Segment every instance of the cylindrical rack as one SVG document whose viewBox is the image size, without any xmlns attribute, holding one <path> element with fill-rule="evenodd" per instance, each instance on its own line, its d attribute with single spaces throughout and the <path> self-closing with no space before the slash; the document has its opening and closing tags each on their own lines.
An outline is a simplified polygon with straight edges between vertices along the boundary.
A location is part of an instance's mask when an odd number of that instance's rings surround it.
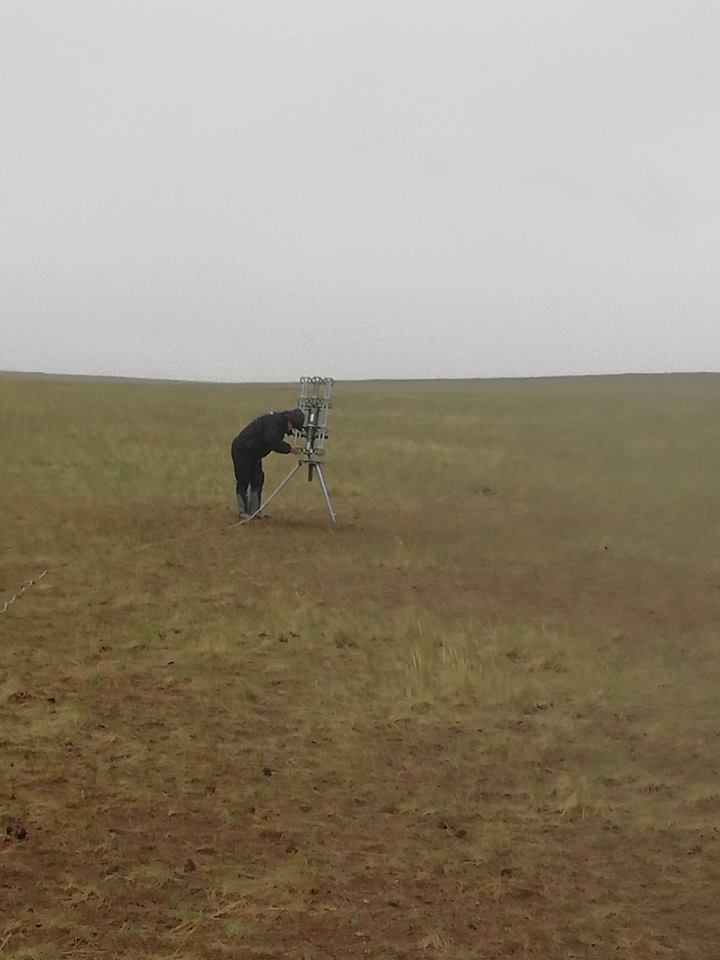
<svg viewBox="0 0 720 960">
<path fill-rule="evenodd" d="M 300 382 L 300 389 L 298 405 L 305 415 L 305 431 L 306 443 L 305 452 L 312 458 L 320 458 L 324 456 L 326 443 L 328 435 L 328 422 L 329 410 L 332 404 L 331 393 L 334 382 L 333 378 L 315 377 L 301 377 Z"/>
</svg>

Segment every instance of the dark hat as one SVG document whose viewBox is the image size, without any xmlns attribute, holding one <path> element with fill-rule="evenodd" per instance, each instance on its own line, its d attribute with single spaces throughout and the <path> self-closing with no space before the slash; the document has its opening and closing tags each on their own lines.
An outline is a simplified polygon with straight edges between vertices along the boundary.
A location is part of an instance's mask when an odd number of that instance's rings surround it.
<svg viewBox="0 0 720 960">
<path fill-rule="evenodd" d="M 304 425 L 304 412 L 298 408 L 286 412 L 286 417 L 296 430 L 301 430 Z"/>
</svg>

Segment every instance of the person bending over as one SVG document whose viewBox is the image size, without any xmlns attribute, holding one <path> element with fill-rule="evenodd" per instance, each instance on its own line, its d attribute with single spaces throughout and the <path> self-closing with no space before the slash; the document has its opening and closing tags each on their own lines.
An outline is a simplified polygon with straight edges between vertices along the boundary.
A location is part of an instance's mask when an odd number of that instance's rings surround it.
<svg viewBox="0 0 720 960">
<path fill-rule="evenodd" d="M 295 430 L 301 430 L 304 425 L 304 414 L 299 408 L 287 411 L 267 413 L 255 419 L 242 429 L 232 441 L 231 452 L 236 483 L 236 496 L 240 519 L 249 518 L 260 511 L 264 474 L 262 464 L 263 458 L 272 452 L 283 454 L 299 454 L 302 449 L 285 441 L 284 437 L 291 434 Z"/>
</svg>

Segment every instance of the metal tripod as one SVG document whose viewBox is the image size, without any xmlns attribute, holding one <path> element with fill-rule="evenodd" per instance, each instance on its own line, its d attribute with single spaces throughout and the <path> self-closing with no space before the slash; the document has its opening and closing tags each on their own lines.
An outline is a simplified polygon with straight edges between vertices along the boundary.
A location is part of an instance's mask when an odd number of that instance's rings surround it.
<svg viewBox="0 0 720 960">
<path fill-rule="evenodd" d="M 258 516 L 263 510 L 305 465 L 308 469 L 308 481 L 311 482 L 317 473 L 325 503 L 332 522 L 336 523 L 336 516 L 325 479 L 322 464 L 328 433 L 328 417 L 331 404 L 331 392 L 334 382 L 332 378 L 318 377 L 301 377 L 298 407 L 302 412 L 305 421 L 302 430 L 295 430 L 294 437 L 304 437 L 304 448 L 300 458 L 292 470 L 267 499 L 264 504 L 249 517 L 242 519 L 240 523 L 246 523 Z"/>
<path fill-rule="evenodd" d="M 306 464 L 308 468 L 308 482 L 312 481 L 315 473 L 317 473 L 325 503 L 332 522 L 336 523 L 336 516 L 321 464 L 319 460 L 309 451 L 305 451 L 301 457 L 287 476 L 264 502 L 261 508 L 263 511 L 268 505 Z M 253 516 L 257 515 L 261 511 L 259 510 Z"/>
</svg>

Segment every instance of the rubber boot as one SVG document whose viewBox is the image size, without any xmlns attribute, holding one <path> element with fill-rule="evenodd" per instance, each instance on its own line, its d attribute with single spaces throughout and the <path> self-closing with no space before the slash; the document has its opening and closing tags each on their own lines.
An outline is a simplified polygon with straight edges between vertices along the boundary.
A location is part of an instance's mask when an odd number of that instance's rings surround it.
<svg viewBox="0 0 720 960">
<path fill-rule="evenodd" d="M 236 497 L 238 509 L 239 517 L 241 519 L 247 519 L 250 515 L 248 509 L 248 505 L 244 496 L 240 493 L 236 493 Z"/>
<path fill-rule="evenodd" d="M 251 516 L 255 515 L 260 509 L 260 498 L 257 490 L 250 488 L 247 497 L 247 506 L 248 514 Z"/>
</svg>

